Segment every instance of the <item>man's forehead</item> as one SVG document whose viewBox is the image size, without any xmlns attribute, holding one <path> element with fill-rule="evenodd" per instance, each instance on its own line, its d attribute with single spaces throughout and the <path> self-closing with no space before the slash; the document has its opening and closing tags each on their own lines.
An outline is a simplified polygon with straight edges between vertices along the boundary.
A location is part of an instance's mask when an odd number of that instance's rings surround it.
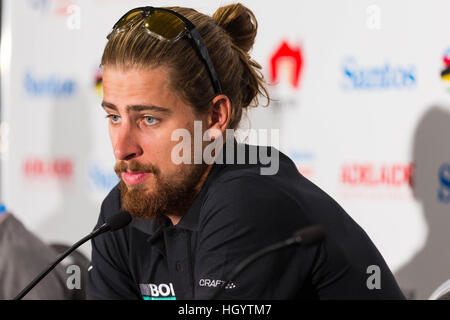
<svg viewBox="0 0 450 320">
<path fill-rule="evenodd" d="M 108 67 L 103 69 L 103 85 L 108 87 L 112 86 L 125 89 L 141 88 L 141 87 L 149 89 L 153 87 L 161 89 L 168 89 L 169 79 L 169 73 L 167 68 L 163 67 L 139 69 L 137 68 L 132 68 L 128 69 L 112 67 Z"/>
<path fill-rule="evenodd" d="M 167 78 L 168 74 L 166 68 L 161 67 L 150 69 L 132 69 L 124 70 L 116 68 L 105 68 L 103 78 L 104 107 L 113 105 L 121 107 L 126 106 L 155 106 L 168 109 L 175 108 L 180 102 L 178 98 L 169 87 Z"/>
</svg>

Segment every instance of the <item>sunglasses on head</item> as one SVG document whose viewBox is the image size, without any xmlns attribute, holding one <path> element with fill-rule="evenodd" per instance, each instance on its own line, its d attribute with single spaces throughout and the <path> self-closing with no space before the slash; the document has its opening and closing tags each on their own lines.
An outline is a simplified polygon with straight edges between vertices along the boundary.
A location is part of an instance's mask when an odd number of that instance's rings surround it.
<svg viewBox="0 0 450 320">
<path fill-rule="evenodd" d="M 200 34 L 192 22 L 180 14 L 172 10 L 164 8 L 159 8 L 147 6 L 133 9 L 129 11 L 119 19 L 117 23 L 113 26 L 113 30 L 107 35 L 107 40 L 113 35 L 130 29 L 143 18 L 142 27 L 151 35 L 162 41 L 174 42 L 186 35 L 190 39 L 196 51 L 199 55 L 205 65 L 210 77 L 216 94 L 222 94 L 221 86 L 204 42 Z"/>
</svg>

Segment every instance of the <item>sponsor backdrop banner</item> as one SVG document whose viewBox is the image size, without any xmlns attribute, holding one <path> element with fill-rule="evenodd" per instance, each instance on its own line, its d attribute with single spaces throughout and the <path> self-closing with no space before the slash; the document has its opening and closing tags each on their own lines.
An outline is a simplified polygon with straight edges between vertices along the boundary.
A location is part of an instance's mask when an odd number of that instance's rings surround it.
<svg viewBox="0 0 450 320">
<path fill-rule="evenodd" d="M 447 17 L 450 5 L 449 1 L 324 1 L 289 1 L 265 2 L 253 0 L 242 2 L 255 12 L 260 27 L 251 56 L 262 64 L 273 102 L 270 106 L 251 109 L 242 126 L 253 129 L 279 129 L 279 141 L 250 136 L 248 142 L 275 145 L 292 158 L 302 173 L 336 199 L 365 230 L 377 246 L 394 272 L 402 288 L 409 298 L 427 298 L 441 283 L 450 278 L 450 151 L 450 30 Z M 102 107 L 100 61 L 107 34 L 116 20 L 127 10 L 137 6 L 150 5 L 156 6 L 171 5 L 189 6 L 208 14 L 231 1 L 19 0 L 2 0 L 1 70 L 2 74 L 0 143 L 1 159 L 1 201 L 31 230 L 50 243 L 72 243 L 88 233 L 96 222 L 102 200 L 118 180 L 113 170 L 114 160 Z M 81 250 L 89 256 L 91 248 L 87 245 Z"/>
</svg>

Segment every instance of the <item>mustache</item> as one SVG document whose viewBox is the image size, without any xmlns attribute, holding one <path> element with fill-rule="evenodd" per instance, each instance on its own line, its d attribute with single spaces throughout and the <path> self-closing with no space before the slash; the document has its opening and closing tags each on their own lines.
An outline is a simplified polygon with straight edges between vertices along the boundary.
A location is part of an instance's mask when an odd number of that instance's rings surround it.
<svg viewBox="0 0 450 320">
<path fill-rule="evenodd" d="M 158 168 L 152 164 L 142 164 L 136 161 L 128 161 L 130 162 L 123 161 L 119 161 L 115 164 L 114 169 L 116 173 L 116 174 L 120 175 L 120 173 L 127 172 L 127 171 L 136 172 L 141 172 L 152 173 L 156 175 L 158 175 L 160 172 L 159 168 Z"/>
</svg>

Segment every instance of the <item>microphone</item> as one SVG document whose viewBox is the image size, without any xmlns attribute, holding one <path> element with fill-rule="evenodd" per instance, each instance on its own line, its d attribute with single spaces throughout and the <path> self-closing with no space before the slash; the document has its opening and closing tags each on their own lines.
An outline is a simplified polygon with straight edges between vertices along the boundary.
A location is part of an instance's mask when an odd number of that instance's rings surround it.
<svg viewBox="0 0 450 320">
<path fill-rule="evenodd" d="M 132 219 L 130 214 L 126 211 L 120 211 L 108 219 L 106 219 L 106 222 L 76 243 L 70 248 L 59 256 L 56 261 L 44 270 L 29 283 L 13 300 L 20 300 L 33 288 L 52 270 L 66 257 L 80 246 L 89 240 L 103 233 L 110 231 L 115 231 L 120 229 L 124 227 L 130 223 Z"/>
<path fill-rule="evenodd" d="M 240 262 L 235 268 L 229 277 L 227 281 L 221 286 L 219 288 L 212 297 L 212 300 L 216 299 L 219 295 L 227 286 L 231 285 L 232 281 L 236 279 L 239 274 L 250 265 L 258 259 L 270 253 L 292 245 L 300 245 L 304 247 L 308 247 L 313 245 L 321 241 L 325 236 L 324 228 L 319 225 L 314 225 L 296 231 L 293 236 L 287 239 L 268 246 L 252 254 Z"/>
</svg>

